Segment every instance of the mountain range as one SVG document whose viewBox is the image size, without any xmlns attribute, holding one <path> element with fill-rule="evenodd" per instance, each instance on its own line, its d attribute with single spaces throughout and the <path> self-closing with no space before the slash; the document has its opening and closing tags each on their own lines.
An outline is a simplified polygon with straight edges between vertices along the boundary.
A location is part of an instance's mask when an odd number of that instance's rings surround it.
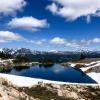
<svg viewBox="0 0 100 100">
<path fill-rule="evenodd" d="M 80 51 L 40 51 L 32 50 L 24 48 L 13 49 L 5 48 L 1 48 L 0 51 L 0 53 L 11 55 L 11 56 L 13 59 L 17 57 L 18 56 L 26 57 L 31 61 L 36 61 L 34 62 L 43 61 L 45 59 L 49 59 L 54 61 L 55 62 L 64 62 L 68 61 L 77 60 L 84 58 L 99 58 L 100 56 L 100 51 L 82 51 L 84 50 Z"/>
</svg>

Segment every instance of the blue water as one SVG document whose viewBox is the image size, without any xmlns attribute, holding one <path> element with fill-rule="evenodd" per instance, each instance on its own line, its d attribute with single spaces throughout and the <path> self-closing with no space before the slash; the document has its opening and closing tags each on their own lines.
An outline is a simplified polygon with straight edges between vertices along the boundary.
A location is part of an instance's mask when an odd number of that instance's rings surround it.
<svg viewBox="0 0 100 100">
<path fill-rule="evenodd" d="M 59 81 L 66 82 L 81 83 L 96 83 L 96 82 L 80 70 L 79 69 L 75 69 L 70 67 L 65 67 L 59 64 L 56 64 L 52 66 L 45 66 L 47 67 L 41 66 L 41 67 L 37 65 L 36 65 L 32 67 L 26 68 L 28 69 L 23 69 L 19 70 L 15 68 L 14 68 L 9 72 L 7 73 L 17 75 L 30 77 L 34 78 L 38 78 L 50 80 Z"/>
</svg>

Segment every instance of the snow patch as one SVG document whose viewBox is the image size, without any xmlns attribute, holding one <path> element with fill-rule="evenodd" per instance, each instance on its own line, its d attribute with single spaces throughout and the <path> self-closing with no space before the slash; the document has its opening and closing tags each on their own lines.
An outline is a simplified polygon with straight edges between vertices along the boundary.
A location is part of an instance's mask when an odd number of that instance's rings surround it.
<svg viewBox="0 0 100 100">
<path fill-rule="evenodd" d="M 70 63 L 71 68 L 72 67 L 75 67 L 77 65 L 73 63 Z"/>
<path fill-rule="evenodd" d="M 90 84 L 76 83 L 62 82 L 57 81 L 53 81 L 41 79 L 33 78 L 26 77 L 13 75 L 5 74 L 0 73 L 0 77 L 2 77 L 8 80 L 9 81 L 13 83 L 11 84 L 17 85 L 19 87 L 33 87 L 31 86 L 36 85 L 40 82 L 54 84 L 67 84 L 65 85 L 70 84 L 71 84 L 78 85 L 76 84 L 83 85 L 87 85 L 98 86 L 98 84 Z"/>
<path fill-rule="evenodd" d="M 100 73 L 91 72 L 91 73 L 86 74 L 91 77 L 93 79 L 99 84 L 100 84 Z"/>
<path fill-rule="evenodd" d="M 98 66 L 100 66 L 100 62 L 96 64 L 95 65 L 86 67 L 84 68 L 79 68 L 83 71 L 86 71 L 91 68 Z M 93 62 L 92 64 L 94 64 Z M 95 61 L 95 63 L 96 63 L 96 62 Z"/>
</svg>

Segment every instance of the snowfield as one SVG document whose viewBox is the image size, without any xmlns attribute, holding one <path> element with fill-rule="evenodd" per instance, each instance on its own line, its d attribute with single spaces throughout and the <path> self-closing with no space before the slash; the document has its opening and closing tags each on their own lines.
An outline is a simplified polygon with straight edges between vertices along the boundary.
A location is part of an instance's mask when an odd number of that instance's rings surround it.
<svg viewBox="0 0 100 100">
<path fill-rule="evenodd" d="M 87 66 L 88 67 L 85 67 L 79 68 L 84 72 L 91 68 L 95 67 L 100 66 L 100 61 L 93 61 L 95 62 L 87 63 L 70 63 L 70 66 L 73 67 L 74 67 L 78 64 L 83 64 Z M 87 74 L 87 75 L 97 82 L 99 85 L 100 83 L 100 73 L 92 72 L 88 73 Z"/>
<path fill-rule="evenodd" d="M 100 73 L 91 72 L 91 73 L 86 74 L 91 77 L 93 79 L 99 84 L 100 84 Z"/>
<path fill-rule="evenodd" d="M 21 87 L 30 87 L 34 85 L 36 85 L 40 82 L 41 83 L 42 82 L 46 83 L 50 83 L 63 84 L 67 84 L 65 82 L 61 82 L 53 81 L 45 80 L 41 79 L 33 78 L 26 77 L 13 75 L 5 74 L 0 73 L 0 77 L 7 79 L 7 80 L 13 84 L 18 86 Z"/>
<path fill-rule="evenodd" d="M 89 84 L 75 83 L 63 82 L 53 81 L 41 79 L 33 78 L 26 77 L 13 75 L 5 74 L 0 73 L 0 77 L 5 78 L 6 79 L 14 85 L 15 85 L 19 87 L 32 87 L 33 85 L 37 85 L 37 84 L 42 82 L 45 83 L 58 84 L 75 84 L 88 85 L 98 86 L 100 84 Z M 92 75 L 94 74 L 90 74 L 90 76 L 94 76 Z M 95 78 L 97 77 L 99 76 L 96 76 L 96 75 L 95 73 Z M 100 82 L 100 78 L 99 81 L 97 80 L 99 82 Z M 100 75 L 100 74 L 99 73 L 99 75 Z M 98 79 L 99 78 L 97 78 L 97 79 Z M 94 78 L 94 77 L 93 77 L 93 78 Z"/>
</svg>

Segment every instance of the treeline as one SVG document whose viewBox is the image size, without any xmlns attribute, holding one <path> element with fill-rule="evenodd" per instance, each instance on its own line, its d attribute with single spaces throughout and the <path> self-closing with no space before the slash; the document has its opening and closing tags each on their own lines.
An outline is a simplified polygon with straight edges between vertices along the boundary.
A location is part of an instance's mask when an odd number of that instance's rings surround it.
<svg viewBox="0 0 100 100">
<path fill-rule="evenodd" d="M 8 53 L 1 51 L 0 54 L 0 58 L 3 59 L 12 59 L 12 55 Z"/>
<path fill-rule="evenodd" d="M 18 55 L 18 57 L 17 55 L 13 61 L 15 64 L 20 63 L 26 63 L 31 61 L 25 56 Z"/>
</svg>

